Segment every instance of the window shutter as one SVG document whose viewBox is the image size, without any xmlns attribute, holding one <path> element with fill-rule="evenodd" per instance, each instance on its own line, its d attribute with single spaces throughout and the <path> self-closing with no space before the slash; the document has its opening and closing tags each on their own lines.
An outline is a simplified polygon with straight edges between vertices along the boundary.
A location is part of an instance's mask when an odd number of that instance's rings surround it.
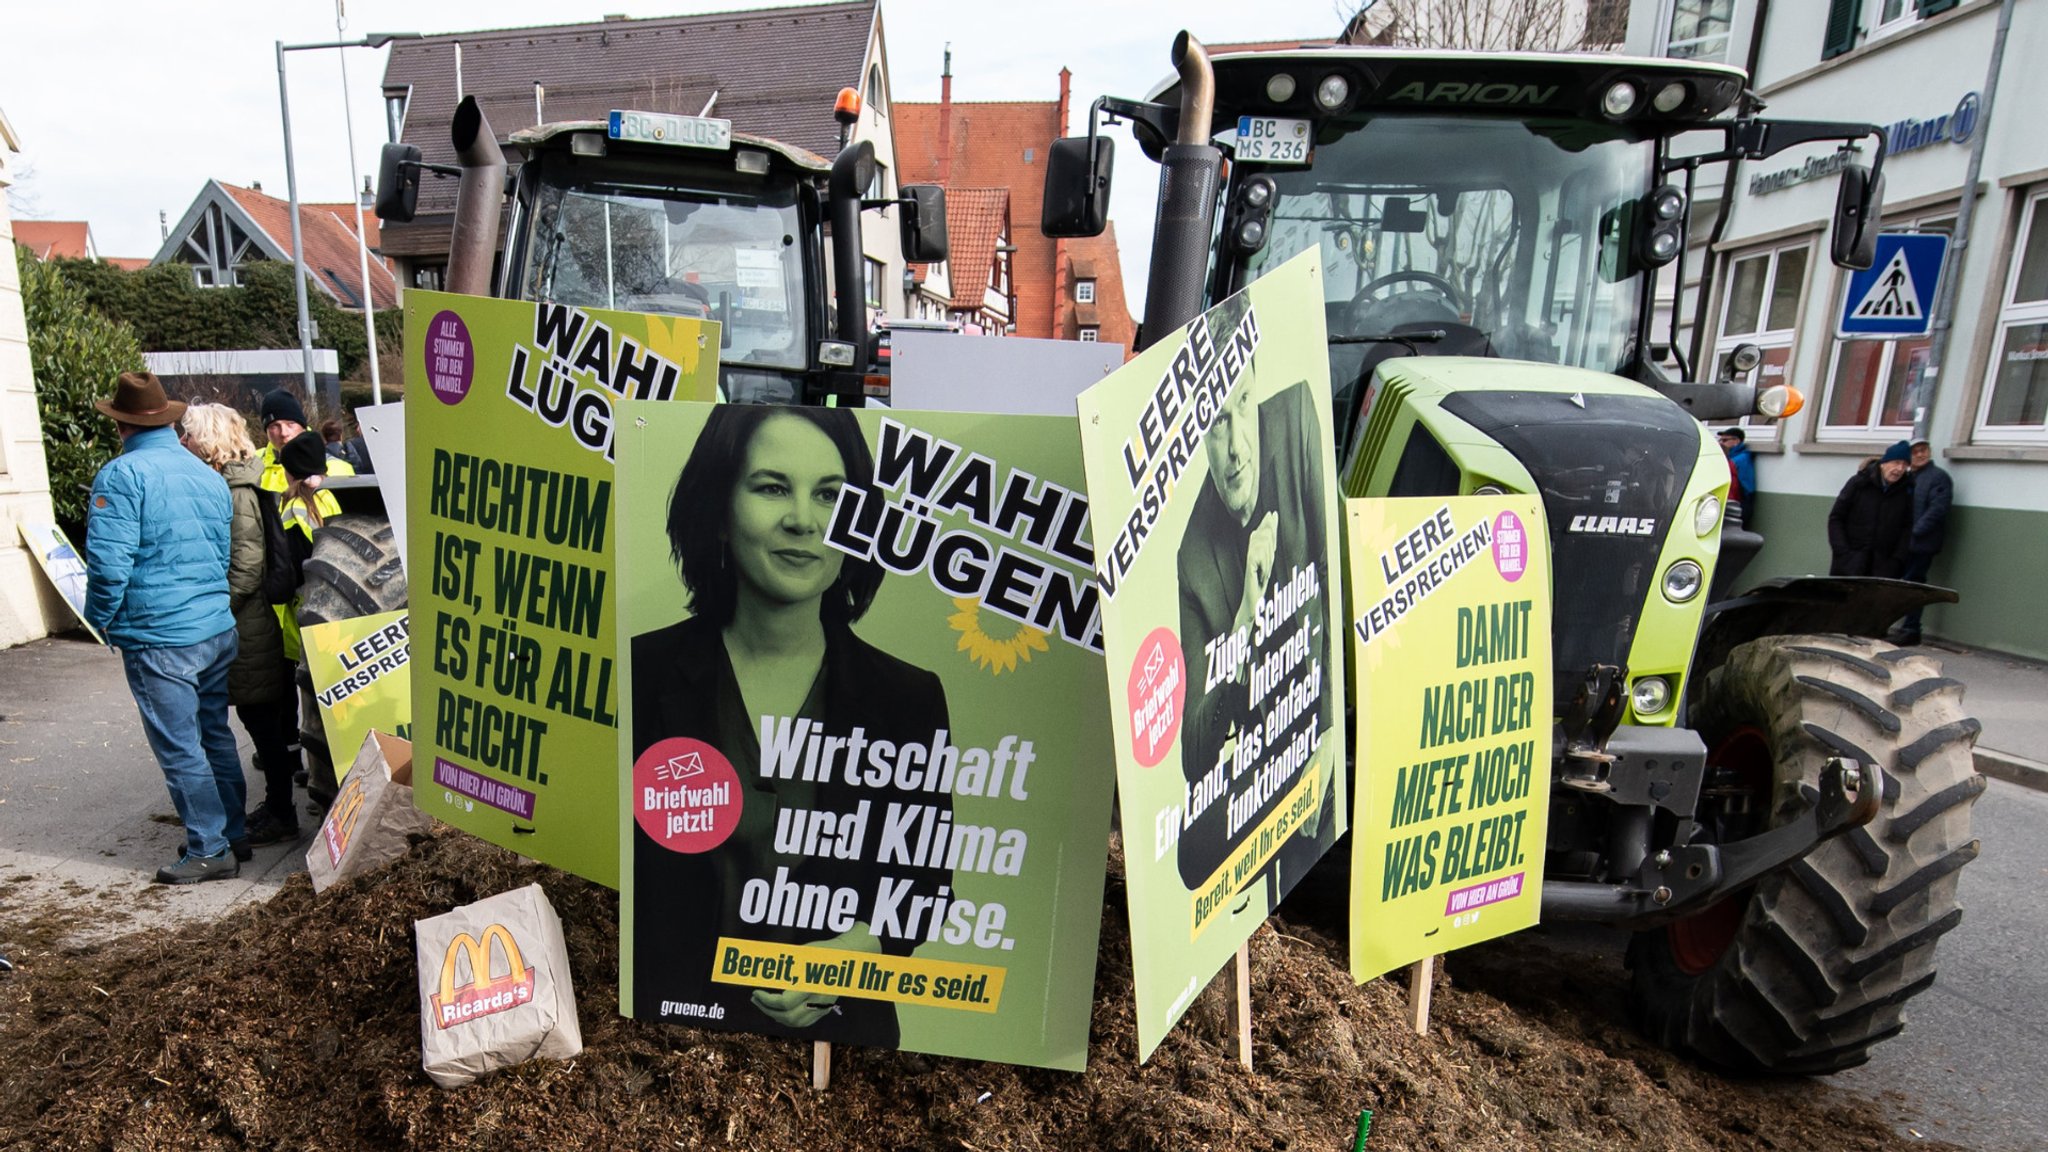
<svg viewBox="0 0 2048 1152">
<path fill-rule="evenodd" d="M 1918 11 L 1922 18 L 1930 17 L 1954 8 L 1959 4 L 1961 0 L 1916 0 Z"/>
<path fill-rule="evenodd" d="M 1858 18 L 1863 0 L 1830 0 L 1821 59 L 1826 60 L 1842 55 L 1855 47 L 1859 31 Z"/>
</svg>

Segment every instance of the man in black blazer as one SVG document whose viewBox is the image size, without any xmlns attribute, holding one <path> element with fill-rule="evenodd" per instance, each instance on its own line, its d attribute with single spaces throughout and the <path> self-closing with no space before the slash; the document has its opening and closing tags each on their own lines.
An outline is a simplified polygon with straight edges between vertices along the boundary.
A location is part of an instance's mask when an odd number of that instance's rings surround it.
<svg viewBox="0 0 2048 1152">
<path fill-rule="evenodd" d="M 1931 445 L 1925 439 L 1911 443 L 1909 461 L 1912 496 L 1913 521 L 1908 540 L 1908 554 L 1903 580 L 1927 583 L 1934 558 L 1945 546 L 1946 522 L 1953 501 L 1953 481 L 1949 474 L 1932 460 Z M 1922 609 L 1916 608 L 1905 617 L 1889 638 L 1903 645 L 1918 645 L 1921 640 Z"/>
<path fill-rule="evenodd" d="M 1304 568 L 1315 568 L 1318 593 L 1295 618 L 1311 621 L 1310 661 L 1326 662 L 1329 651 L 1328 611 L 1334 591 L 1328 561 L 1321 430 L 1305 380 L 1254 403 L 1255 373 L 1247 369 L 1203 441 L 1209 468 L 1177 554 L 1181 640 L 1189 681 L 1181 743 L 1183 772 L 1193 785 L 1233 753 L 1285 690 L 1286 679 L 1259 702 L 1252 702 L 1249 669 L 1294 631 L 1285 626 L 1263 644 L 1248 643 L 1212 668 L 1211 645 L 1243 628 L 1248 638 L 1259 601 Z M 1181 831 L 1178 858 L 1179 873 L 1191 890 L 1203 883 L 1228 856 L 1232 847 L 1269 815 L 1287 790 L 1281 789 L 1233 832 L 1228 826 L 1228 799 L 1217 799 Z M 1270 900 L 1276 903 L 1334 839 L 1334 789 L 1326 788 L 1323 806 L 1284 847 L 1267 873 Z M 1327 729 L 1335 714 L 1337 686 L 1324 677 L 1320 702 L 1280 733 L 1262 735 L 1267 760 L 1305 726 Z M 1324 746 L 1316 758 L 1330 766 L 1342 750 Z M 1227 789 L 1241 793 L 1251 778 L 1246 773 Z"/>
</svg>

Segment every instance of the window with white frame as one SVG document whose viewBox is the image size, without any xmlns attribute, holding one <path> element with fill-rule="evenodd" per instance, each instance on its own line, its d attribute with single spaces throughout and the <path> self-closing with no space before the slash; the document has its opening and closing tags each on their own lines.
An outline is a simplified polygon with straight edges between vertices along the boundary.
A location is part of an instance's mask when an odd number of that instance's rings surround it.
<svg viewBox="0 0 2048 1152">
<path fill-rule="evenodd" d="M 2037 190 L 2030 196 L 2021 215 L 2021 226 L 2002 299 L 1998 329 L 1980 414 L 1977 440 L 2048 441 L 2048 190 Z"/>
<path fill-rule="evenodd" d="M 1913 425 L 1912 387 L 1929 360 L 1931 341 L 1924 337 L 1900 340 L 1834 340 L 1829 356 L 1829 379 L 1818 432 L 1819 439 L 1896 439 Z M 1954 217 L 1943 216 L 1909 222 L 1892 228 L 1947 234 L 1953 230 Z"/>
<path fill-rule="evenodd" d="M 1078 303 L 1091 304 L 1096 301 L 1096 285 L 1094 279 L 1081 279 L 1076 282 L 1075 289 L 1075 298 Z"/>
<path fill-rule="evenodd" d="M 1664 54 L 1670 57 L 1719 63 L 1728 60 L 1729 36 L 1733 16 L 1734 0 L 1672 0 Z"/>
<path fill-rule="evenodd" d="M 1079 328 L 1078 337 L 1079 342 L 1099 342 L 1099 328 L 1091 326 Z"/>
<path fill-rule="evenodd" d="M 1796 330 L 1810 262 L 1811 244 L 1803 239 L 1795 243 L 1734 254 L 1728 261 L 1715 355 L 1716 379 L 1726 370 L 1725 359 L 1741 344 L 1756 344 L 1763 356 L 1752 380 L 1759 389 L 1787 382 L 1794 354 Z M 1766 425 L 1774 436 L 1775 425 Z"/>
<path fill-rule="evenodd" d="M 871 258 L 864 258 L 864 284 L 865 302 L 869 308 L 882 308 L 883 281 L 886 270 L 882 263 Z"/>
</svg>

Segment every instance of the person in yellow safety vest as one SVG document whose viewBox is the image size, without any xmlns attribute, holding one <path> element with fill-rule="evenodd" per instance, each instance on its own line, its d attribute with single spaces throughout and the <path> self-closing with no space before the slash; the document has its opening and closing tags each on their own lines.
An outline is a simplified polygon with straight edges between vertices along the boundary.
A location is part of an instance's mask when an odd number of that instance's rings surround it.
<svg viewBox="0 0 2048 1152">
<path fill-rule="evenodd" d="M 268 443 L 258 455 L 265 466 L 258 485 L 264 490 L 279 494 L 279 512 L 289 531 L 295 527 L 308 539 L 324 519 L 342 513 L 339 503 L 332 493 L 319 490 L 316 483 L 308 490 L 312 501 L 300 500 L 301 515 L 295 523 L 288 494 L 293 481 L 280 457 L 283 447 L 307 433 L 304 408 L 292 393 L 281 388 L 266 395 L 259 407 Z M 286 659 L 293 662 L 300 660 L 301 646 L 294 603 L 276 608 L 283 631 Z M 355 475 L 354 469 L 345 462 L 325 457 L 324 445 L 314 436 L 326 466 L 320 475 L 330 477 Z M 303 513 L 317 513 L 317 520 L 311 520 Z"/>
</svg>

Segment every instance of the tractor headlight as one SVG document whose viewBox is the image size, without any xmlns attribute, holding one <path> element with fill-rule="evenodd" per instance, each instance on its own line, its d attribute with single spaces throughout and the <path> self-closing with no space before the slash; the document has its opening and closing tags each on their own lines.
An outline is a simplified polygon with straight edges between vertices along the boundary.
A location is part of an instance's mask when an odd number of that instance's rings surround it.
<svg viewBox="0 0 2048 1152">
<path fill-rule="evenodd" d="M 1341 74 L 1333 73 L 1323 78 L 1318 85 L 1315 95 L 1316 103 L 1326 110 L 1334 110 L 1343 105 L 1350 95 L 1348 80 Z"/>
<path fill-rule="evenodd" d="M 1677 603 L 1687 602 L 1699 593 L 1703 582 L 1702 568 L 1693 560 L 1680 560 L 1669 567 L 1664 574 L 1662 584 L 1663 592 L 1667 599 Z"/>
<path fill-rule="evenodd" d="M 1601 104 L 1603 112 L 1611 118 L 1619 118 L 1627 115 L 1635 109 L 1640 95 L 1638 88 L 1631 82 L 1624 80 L 1613 84 L 1603 94 Z"/>
<path fill-rule="evenodd" d="M 1269 100 L 1277 104 L 1286 102 L 1294 96 L 1297 86 L 1295 78 L 1290 73 L 1277 73 L 1268 79 L 1265 91 Z"/>
<path fill-rule="evenodd" d="M 1722 509 L 1721 502 L 1717 496 L 1709 493 L 1700 500 L 1695 513 L 1695 529 L 1697 535 L 1705 536 L 1713 532 L 1720 523 Z"/>
<path fill-rule="evenodd" d="M 1648 244 L 1650 253 L 1654 261 L 1661 264 L 1669 261 L 1677 256 L 1681 240 L 1675 231 L 1659 230 L 1651 234 Z"/>
<path fill-rule="evenodd" d="M 1635 680 L 1631 690 L 1631 700 L 1634 711 L 1641 716 L 1650 716 L 1663 712 L 1670 702 L 1671 687 L 1668 680 L 1663 677 L 1653 676 Z"/>
<path fill-rule="evenodd" d="M 1673 81 L 1660 89 L 1652 101 L 1652 106 L 1658 113 L 1669 114 L 1675 111 L 1685 103 L 1688 95 L 1687 87 L 1683 82 Z"/>
</svg>

